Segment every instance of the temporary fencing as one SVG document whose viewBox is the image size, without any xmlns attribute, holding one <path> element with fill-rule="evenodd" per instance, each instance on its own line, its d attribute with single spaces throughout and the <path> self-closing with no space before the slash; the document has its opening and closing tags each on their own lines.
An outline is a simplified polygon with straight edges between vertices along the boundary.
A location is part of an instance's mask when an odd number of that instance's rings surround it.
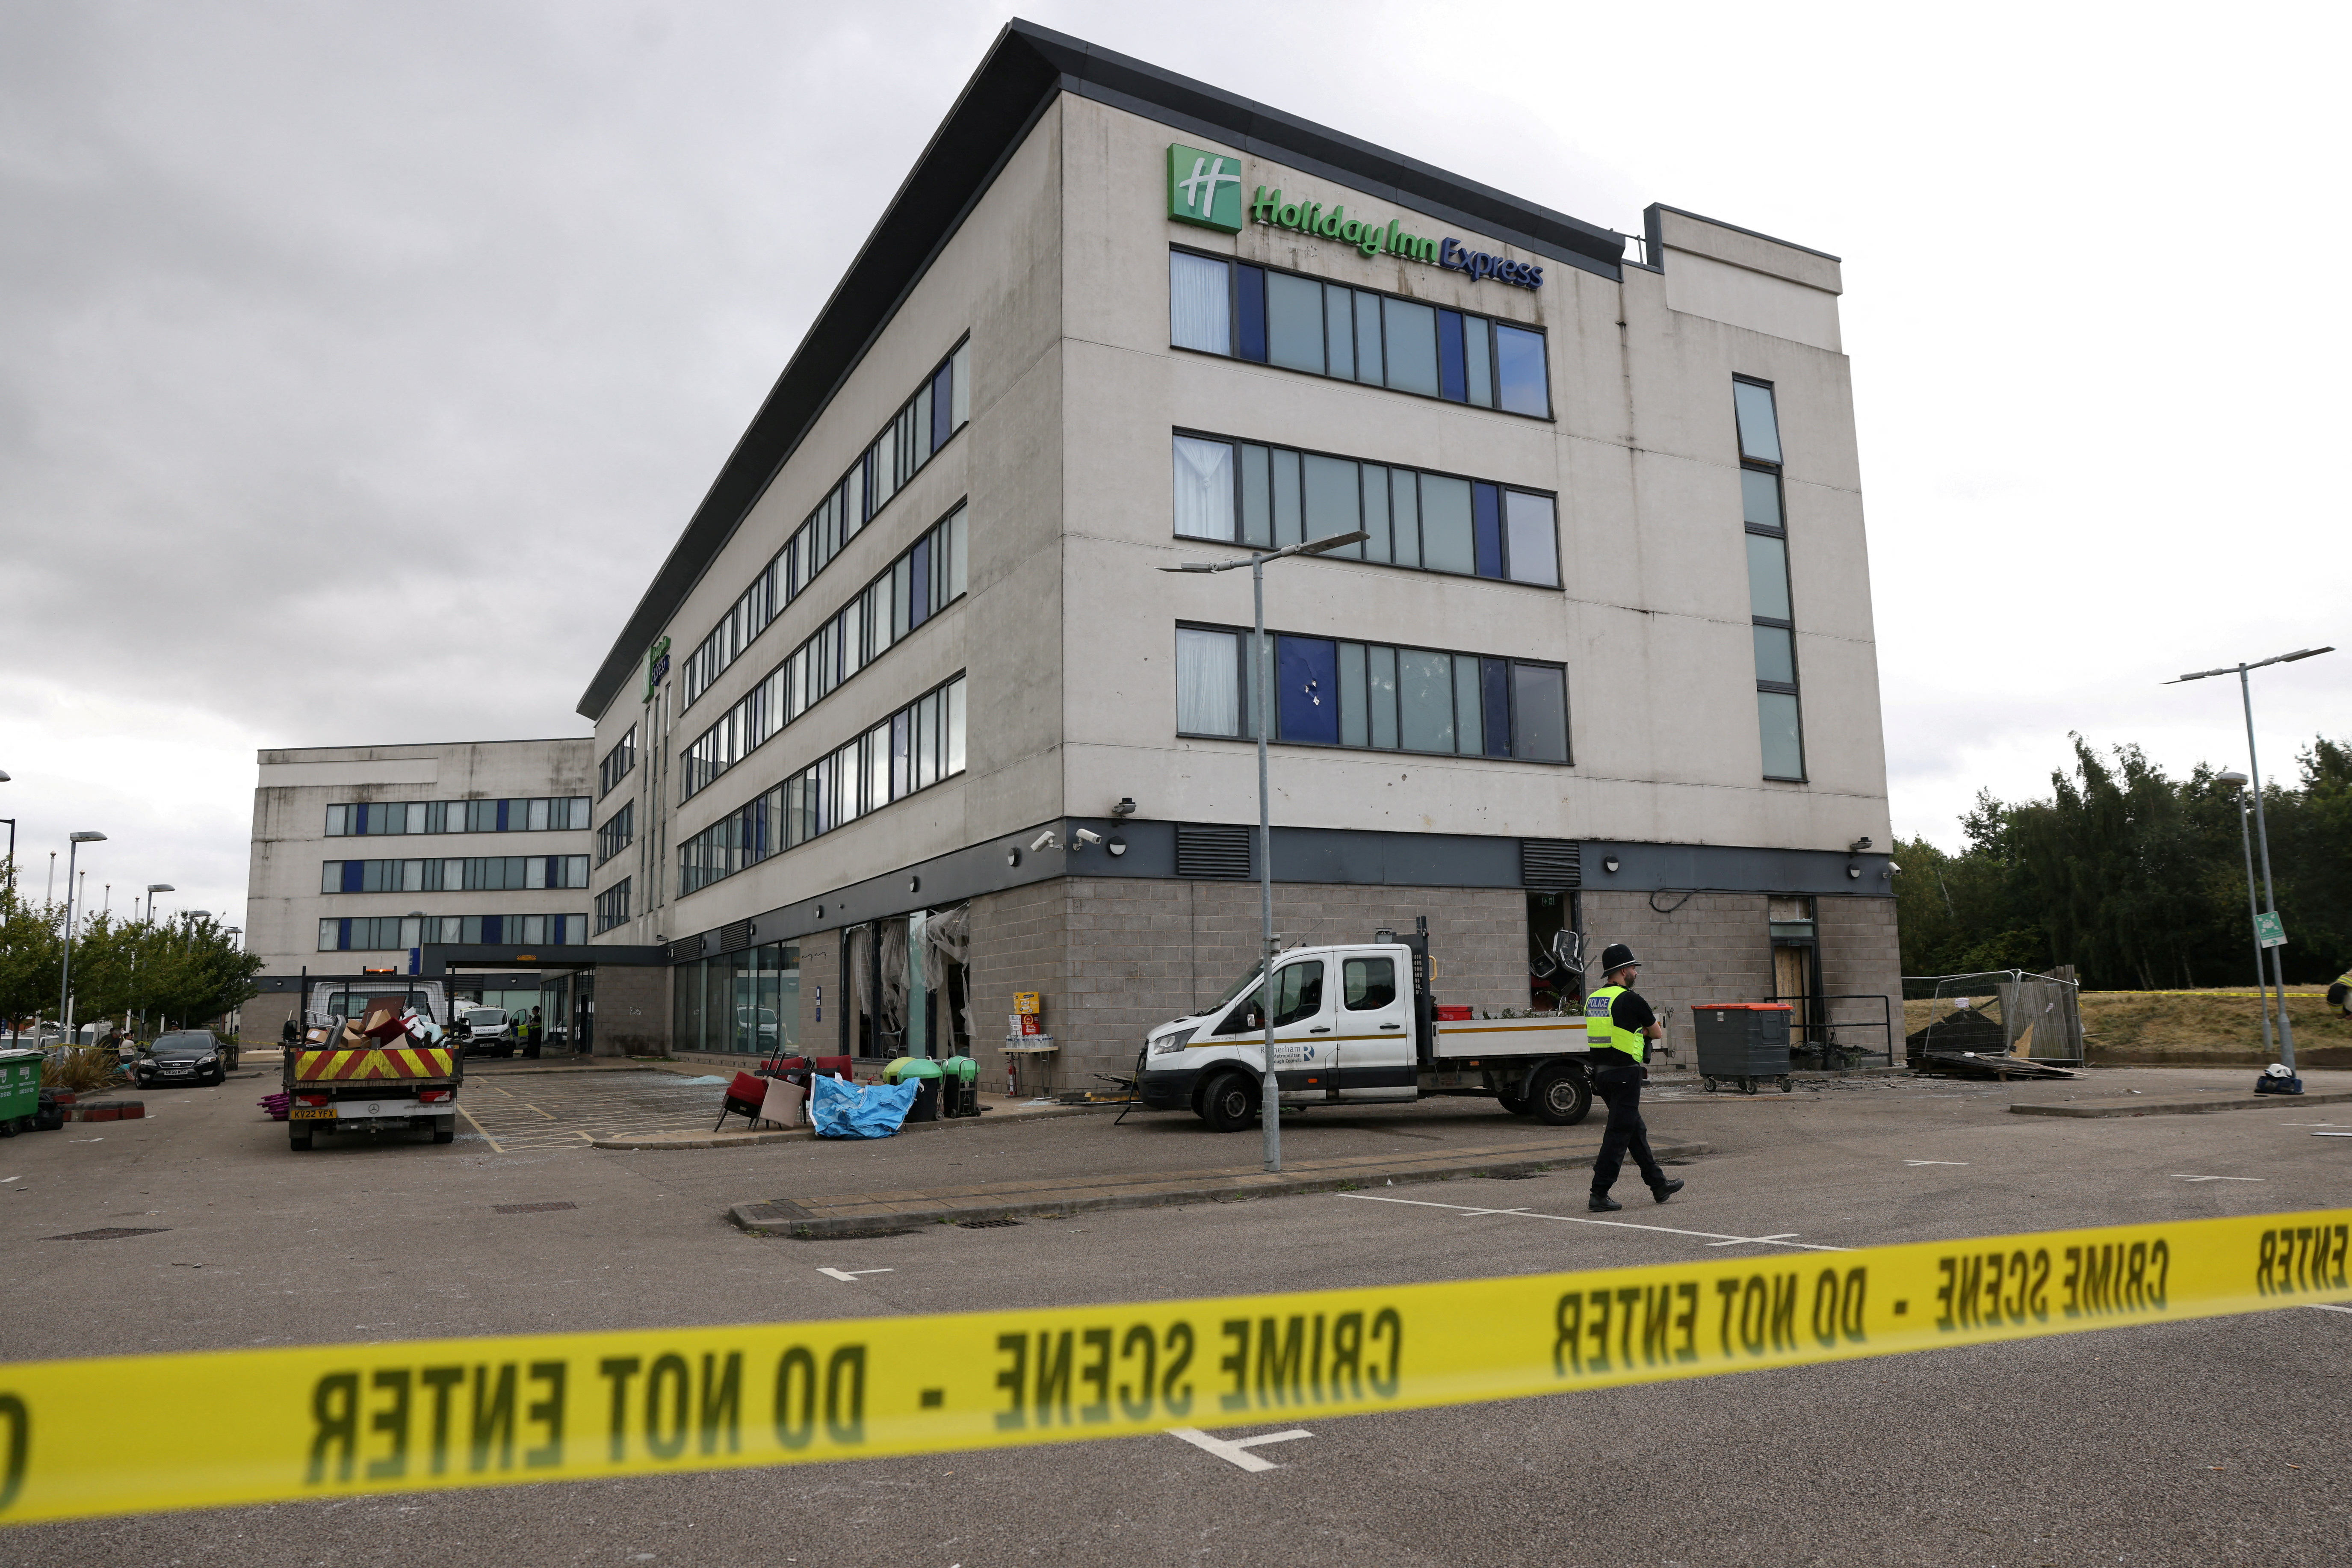
<svg viewBox="0 0 2352 1568">
<path fill-rule="evenodd" d="M 260 1349 L 0 1364 L 0 1521 L 24 1522 L 343 1496 L 899 1456 L 1472 1403 L 2254 1311 L 2345 1296 L 2352 1210 L 2328 1210 L 1581 1272 L 1171 1301 L 890 1318 Z"/>
</svg>

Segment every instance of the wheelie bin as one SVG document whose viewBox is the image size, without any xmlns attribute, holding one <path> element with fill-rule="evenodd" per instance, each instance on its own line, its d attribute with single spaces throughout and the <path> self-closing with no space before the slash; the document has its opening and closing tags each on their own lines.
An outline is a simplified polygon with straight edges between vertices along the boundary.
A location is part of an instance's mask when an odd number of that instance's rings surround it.
<svg viewBox="0 0 2352 1568">
<path fill-rule="evenodd" d="M 1787 1003 L 1704 1003 L 1692 1005 L 1698 1071 L 1704 1091 L 1711 1092 L 1732 1087 L 1752 1096 L 1761 1083 L 1776 1081 L 1783 1093 L 1791 1090 L 1790 1047 L 1790 1008 Z"/>
<path fill-rule="evenodd" d="M 918 1083 L 917 1096 L 906 1118 L 907 1122 L 934 1121 L 940 1119 L 944 1074 L 940 1062 L 929 1058 L 901 1057 L 893 1059 L 885 1069 L 884 1080 L 891 1085 L 912 1079 Z"/>
</svg>

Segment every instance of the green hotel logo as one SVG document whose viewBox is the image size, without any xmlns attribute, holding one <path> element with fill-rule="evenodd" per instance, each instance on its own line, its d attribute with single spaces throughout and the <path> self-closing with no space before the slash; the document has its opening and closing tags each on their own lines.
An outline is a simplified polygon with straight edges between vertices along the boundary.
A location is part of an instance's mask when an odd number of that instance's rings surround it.
<svg viewBox="0 0 2352 1568">
<path fill-rule="evenodd" d="M 1171 219 L 1237 234 L 1244 225 L 1243 162 L 1235 155 L 1213 153 L 1172 143 L 1168 150 L 1168 212 Z"/>
</svg>

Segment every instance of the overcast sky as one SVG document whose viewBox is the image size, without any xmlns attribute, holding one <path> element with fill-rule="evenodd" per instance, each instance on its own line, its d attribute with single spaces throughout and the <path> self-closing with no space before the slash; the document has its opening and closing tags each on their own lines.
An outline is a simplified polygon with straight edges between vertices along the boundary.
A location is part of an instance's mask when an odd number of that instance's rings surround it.
<svg viewBox="0 0 2352 1568">
<path fill-rule="evenodd" d="M 37 897 L 68 830 L 94 827 L 89 894 L 158 880 L 241 924 L 257 747 L 583 734 L 573 703 L 750 416 L 1008 13 L 979 5 L 219 4 L 0 1 L 0 611 L 13 678 L 0 687 L 0 813 L 18 816 L 26 888 Z M 2136 740 L 2169 768 L 2244 761 L 2234 681 L 2158 689 L 2171 674 L 2347 636 L 2342 9 L 1975 8 L 1037 3 L 1023 15 L 1627 232 L 1657 200 L 1841 255 L 1855 382 L 1895 825 L 1949 843 L 1974 792 L 2041 794 L 2075 730 L 2102 744 Z M 2286 771 L 2315 732 L 2350 736 L 2351 651 L 2257 677 L 2265 771 Z"/>
</svg>

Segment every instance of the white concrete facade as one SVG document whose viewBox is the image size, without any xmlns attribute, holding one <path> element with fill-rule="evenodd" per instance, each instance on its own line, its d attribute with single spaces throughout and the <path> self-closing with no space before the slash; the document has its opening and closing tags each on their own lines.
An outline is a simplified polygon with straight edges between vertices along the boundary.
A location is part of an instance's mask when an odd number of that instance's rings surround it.
<svg viewBox="0 0 2352 1568">
<path fill-rule="evenodd" d="M 1849 847 L 1891 837 L 1851 378 L 1839 340 L 1836 259 L 1670 209 L 1655 209 L 1647 260 L 1588 266 L 1281 154 L 1274 134 L 1226 140 L 1134 92 L 1093 94 L 1074 84 L 1047 97 L 837 381 L 717 547 L 664 568 L 675 598 L 647 605 L 584 702 L 600 759 L 635 731 L 638 767 L 594 808 L 600 825 L 631 801 L 635 841 L 594 874 L 595 891 L 632 879 L 631 918 L 603 942 L 793 942 L 929 902 L 916 884 L 950 862 L 977 896 L 1044 877 L 1122 869 L 1060 849 L 1012 858 L 1044 826 L 1106 820 L 1128 798 L 1134 826 L 1255 822 L 1255 752 L 1249 742 L 1179 737 L 1174 650 L 1178 623 L 1249 624 L 1249 574 L 1172 575 L 1159 568 L 1246 552 L 1173 536 L 1171 434 L 1182 429 L 1519 486 L 1557 496 L 1560 588 L 1333 559 L 1286 560 L 1266 573 L 1269 628 L 1564 665 L 1572 763 L 1277 744 L 1272 761 L 1274 820 L 1284 830 L 1696 847 L 1834 858 L 1835 885 L 1734 889 L 1885 897 L 1884 856 L 1856 859 Z M 1169 255 L 1179 247 L 1542 330 L 1553 416 L 1541 419 L 1171 347 Z M 683 895 L 677 846 L 960 671 L 967 683 L 964 773 Z M 677 790 L 678 753 L 895 557 L 960 503 L 969 509 L 969 578 L 964 595 L 688 799 Z M 914 388 L 968 338 L 971 420 L 690 707 L 676 671 Z M 1806 765 L 1802 781 L 1765 778 L 1733 378 L 1770 384 L 1779 417 Z M 1547 269 L 1536 291 L 1248 222 L 1236 236 L 1169 219 L 1165 169 L 1171 142 L 1240 159 L 1245 193 L 1265 185 Z M 642 654 L 656 636 L 669 637 L 673 672 L 648 692 Z M 1892 984 L 1892 951 L 1878 973 L 1829 989 L 1878 991 Z"/>
<path fill-rule="evenodd" d="M 467 803 L 576 800 L 593 795 L 590 741 L 575 739 L 267 750 L 258 752 L 246 926 L 247 948 L 263 958 L 265 975 L 344 974 L 386 966 L 405 973 L 411 946 L 463 940 L 469 918 L 478 943 L 482 916 L 499 919 L 499 944 L 513 945 L 524 938 L 505 929 L 508 921 L 533 921 L 531 944 L 584 952 L 591 894 L 572 876 L 593 847 L 588 828 L 532 828 L 530 807 L 508 811 L 511 830 L 499 831 L 494 809 L 482 831 L 446 831 L 450 822 L 465 823 Z M 395 879 L 381 868 L 359 879 L 374 890 L 326 890 L 328 862 L 399 862 L 404 869 Z M 490 860 L 525 862 L 516 886 L 472 891 L 466 870 L 448 876 L 451 862 L 471 862 L 473 880 L 491 880 Z M 373 825 L 349 810 L 362 805 L 376 812 L 401 807 L 401 832 L 329 831 Z M 441 806 L 439 832 L 407 831 L 408 807 Z M 343 921 L 419 924 L 415 931 L 375 925 L 362 931 L 363 944 L 346 945 Z M 409 863 L 436 862 L 434 875 L 407 874 Z M 577 922 L 577 932 L 546 923 L 558 916 Z M 548 860 L 567 860 L 549 884 Z M 330 946 L 321 922 L 334 922 L 336 945 Z M 457 932 L 444 934 L 441 921 L 460 921 Z M 437 925 L 424 929 L 412 910 Z M 494 880 L 509 880 L 501 863 Z"/>
</svg>

